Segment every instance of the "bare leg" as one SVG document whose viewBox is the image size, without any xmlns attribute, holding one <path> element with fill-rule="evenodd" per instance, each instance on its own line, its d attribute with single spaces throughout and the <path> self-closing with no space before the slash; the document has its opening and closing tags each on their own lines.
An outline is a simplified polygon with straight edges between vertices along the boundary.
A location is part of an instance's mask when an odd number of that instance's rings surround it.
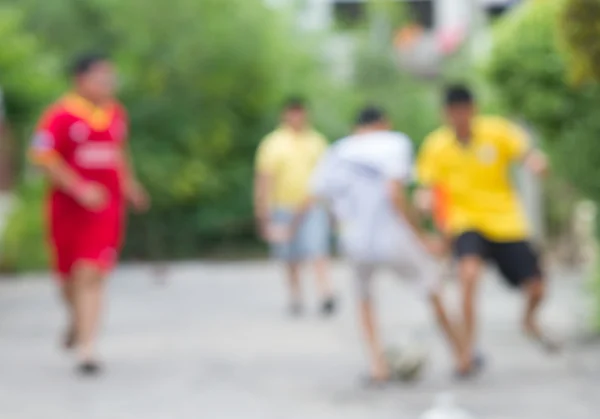
<svg viewBox="0 0 600 419">
<path fill-rule="evenodd" d="M 375 315 L 372 303 L 370 300 L 363 300 L 361 303 L 361 319 L 363 331 L 364 331 L 371 360 L 371 378 L 376 381 L 386 381 L 390 376 L 389 368 L 385 359 L 384 352 L 376 324 Z"/>
<path fill-rule="evenodd" d="M 359 290 L 361 302 L 360 303 L 360 316 L 361 324 L 366 341 L 370 359 L 371 367 L 371 378 L 375 381 L 385 381 L 389 379 L 390 373 L 384 354 L 383 346 L 382 346 L 376 323 L 375 315 L 370 288 L 371 286 L 370 282 L 374 272 L 373 268 L 369 267 L 359 267 L 358 272 Z"/>
<path fill-rule="evenodd" d="M 76 342 L 75 317 L 75 288 L 74 283 L 71 278 L 67 278 L 62 282 L 60 292 L 67 311 L 68 320 L 68 324 L 63 343 L 64 349 L 71 349 L 75 346 Z"/>
<path fill-rule="evenodd" d="M 318 290 L 320 294 L 323 299 L 331 298 L 333 293 L 331 284 L 329 276 L 329 260 L 325 257 L 320 257 L 314 261 L 314 266 L 316 277 Z"/>
<path fill-rule="evenodd" d="M 321 313 L 325 316 L 330 316 L 336 311 L 336 303 L 329 275 L 329 261 L 326 257 L 322 257 L 315 260 L 314 264 L 318 290 L 322 300 Z"/>
<path fill-rule="evenodd" d="M 467 357 L 465 349 L 461 344 L 461 337 L 459 329 L 457 326 L 452 324 L 439 294 L 436 293 L 431 295 L 430 299 L 438 325 L 446 337 L 457 362 L 459 370 L 463 368 L 461 361 Z"/>
<path fill-rule="evenodd" d="M 476 325 L 475 302 L 477 287 L 483 266 L 483 262 L 478 256 L 465 256 L 459 262 L 459 273 L 462 289 L 462 304 L 464 327 L 461 346 L 464 350 L 462 359 L 460 363 L 460 372 L 467 372 L 471 367 L 474 351 Z"/>
<path fill-rule="evenodd" d="M 543 301 L 545 293 L 545 284 L 542 278 L 535 278 L 528 281 L 525 289 L 526 299 L 526 308 L 523 323 L 524 332 L 530 337 L 534 339 L 541 344 L 546 351 L 551 352 L 555 352 L 560 350 L 560 345 L 552 340 L 544 334 L 539 325 L 538 318 L 539 310 Z"/>
<path fill-rule="evenodd" d="M 300 263 L 296 262 L 288 262 L 286 266 L 289 286 L 290 294 L 291 313 L 295 315 L 299 314 L 302 310 L 302 296 L 300 278 Z"/>
<path fill-rule="evenodd" d="M 83 261 L 79 261 L 76 265 L 73 272 L 73 278 L 75 290 L 75 320 L 78 350 L 78 355 L 82 364 L 90 363 L 94 363 L 96 354 L 96 342 L 99 325 L 103 299 L 104 287 L 104 279 L 102 273 L 95 264 L 90 263 Z"/>
</svg>

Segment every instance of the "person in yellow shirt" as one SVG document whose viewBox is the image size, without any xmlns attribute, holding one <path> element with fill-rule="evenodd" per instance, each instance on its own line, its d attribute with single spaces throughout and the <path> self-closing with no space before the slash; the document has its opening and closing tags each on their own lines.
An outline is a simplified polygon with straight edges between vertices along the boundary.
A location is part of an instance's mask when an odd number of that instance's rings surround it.
<svg viewBox="0 0 600 419">
<path fill-rule="evenodd" d="M 542 175 L 547 169 L 546 159 L 540 151 L 530 148 L 523 132 L 504 118 L 477 116 L 473 95 L 467 87 L 455 86 L 447 90 L 445 100 L 445 113 L 447 125 L 435 131 L 425 140 L 417 161 L 417 174 L 420 184 L 425 187 L 442 187 L 447 195 L 447 205 L 445 217 L 446 232 L 451 238 L 453 254 L 458 258 L 458 272 L 462 287 L 464 326 L 464 355 L 460 373 L 464 375 L 474 372 L 478 363 L 473 350 L 475 338 L 475 293 L 486 261 L 493 261 L 510 286 L 524 290 L 527 300 L 523 326 L 526 333 L 544 345 L 545 349 L 557 349 L 556 345 L 541 332 L 536 315 L 545 291 L 544 278 L 538 257 L 529 240 L 529 227 L 516 189 L 511 182 L 511 168 L 514 163 L 521 163 L 534 174 Z"/>
<path fill-rule="evenodd" d="M 291 98 L 286 102 L 282 114 L 282 124 L 262 141 L 258 149 L 256 160 L 255 189 L 255 213 L 261 237 L 270 244 L 275 258 L 285 262 L 289 282 L 291 297 L 290 310 L 293 315 L 299 315 L 303 309 L 300 281 L 300 267 L 302 262 L 309 261 L 313 263 L 322 300 L 321 312 L 325 315 L 331 315 L 335 310 L 336 303 L 328 277 L 328 261 L 330 237 L 329 215 L 322 207 L 313 207 L 303 220 L 302 225 L 291 235 L 291 223 L 308 196 L 310 179 L 318 162 L 327 149 L 327 139 L 310 127 L 307 110 L 303 100 L 299 98 Z"/>
</svg>

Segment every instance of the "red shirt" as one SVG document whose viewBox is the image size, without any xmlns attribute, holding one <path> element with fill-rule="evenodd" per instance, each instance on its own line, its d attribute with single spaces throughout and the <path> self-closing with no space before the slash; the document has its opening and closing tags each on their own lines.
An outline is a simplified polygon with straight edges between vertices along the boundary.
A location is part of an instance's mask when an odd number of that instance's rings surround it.
<svg viewBox="0 0 600 419">
<path fill-rule="evenodd" d="M 60 158 L 84 180 L 98 183 L 105 187 L 111 197 L 107 209 L 121 209 L 124 202 L 122 188 L 123 149 L 128 130 L 128 124 L 126 112 L 120 104 L 114 103 L 104 108 L 98 108 L 79 96 L 68 95 L 49 107 L 41 119 L 31 148 L 31 158 L 39 163 L 49 159 Z M 84 209 L 68 194 L 52 186 L 51 199 L 54 212 L 79 212 Z"/>
</svg>

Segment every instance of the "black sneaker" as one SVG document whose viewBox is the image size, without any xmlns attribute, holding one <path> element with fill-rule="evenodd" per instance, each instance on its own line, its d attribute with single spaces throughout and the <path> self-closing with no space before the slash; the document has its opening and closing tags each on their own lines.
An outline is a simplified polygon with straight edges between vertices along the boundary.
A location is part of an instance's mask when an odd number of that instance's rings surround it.
<svg viewBox="0 0 600 419">
<path fill-rule="evenodd" d="M 77 370 L 80 375 L 90 377 L 99 375 L 102 371 L 102 368 L 98 362 L 94 361 L 88 361 L 80 363 L 77 367 Z"/>
<path fill-rule="evenodd" d="M 330 297 L 326 299 L 322 302 L 321 309 L 321 314 L 326 317 L 328 317 L 334 314 L 337 308 L 337 302 L 335 298 L 334 297 Z"/>
<path fill-rule="evenodd" d="M 486 366 L 487 361 L 484 355 L 480 352 L 476 352 L 473 358 L 471 368 L 467 371 L 455 371 L 454 378 L 459 381 L 462 381 L 470 379 L 480 374 Z"/>
</svg>

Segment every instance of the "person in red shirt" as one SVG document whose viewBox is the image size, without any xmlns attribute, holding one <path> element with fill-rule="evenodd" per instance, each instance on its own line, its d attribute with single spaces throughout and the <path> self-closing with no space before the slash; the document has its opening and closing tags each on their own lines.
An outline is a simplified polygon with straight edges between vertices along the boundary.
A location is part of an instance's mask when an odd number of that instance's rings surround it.
<svg viewBox="0 0 600 419">
<path fill-rule="evenodd" d="M 116 101 L 116 72 L 110 60 L 102 54 L 88 54 L 78 58 L 72 67 L 73 90 L 48 108 L 38 125 L 30 151 L 30 159 L 45 172 L 50 184 L 48 214 L 49 235 L 55 265 L 70 320 L 65 341 L 66 348 L 76 348 L 79 360 L 78 369 L 83 374 L 94 374 L 101 370 L 96 358 L 95 346 L 104 292 L 105 279 L 116 263 L 121 245 L 127 203 L 132 204 L 136 210 L 146 210 L 149 203 L 147 195 L 132 173 L 127 154 L 126 140 L 128 131 L 127 111 Z"/>
</svg>

